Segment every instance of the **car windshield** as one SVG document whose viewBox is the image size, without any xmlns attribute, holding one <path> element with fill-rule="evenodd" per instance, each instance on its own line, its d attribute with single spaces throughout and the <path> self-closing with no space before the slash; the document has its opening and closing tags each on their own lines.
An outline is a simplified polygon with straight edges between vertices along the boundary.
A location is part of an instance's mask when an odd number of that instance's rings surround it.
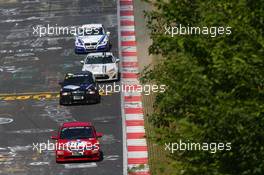
<svg viewBox="0 0 264 175">
<path fill-rule="evenodd" d="M 80 36 L 84 36 L 99 35 L 104 35 L 104 31 L 102 27 L 98 28 L 85 28 L 80 30 L 78 34 Z"/>
<path fill-rule="evenodd" d="M 71 127 L 69 128 L 64 128 L 61 130 L 60 139 L 66 139 L 70 140 L 79 139 L 85 139 L 94 138 L 93 129 L 90 127 Z"/>
<path fill-rule="evenodd" d="M 85 64 L 101 64 L 114 63 L 113 61 L 113 57 L 110 55 L 108 56 L 95 56 L 87 57 Z"/>
<path fill-rule="evenodd" d="M 64 85 L 77 85 L 86 84 L 90 84 L 94 83 L 92 76 L 73 76 L 71 77 L 66 77 L 64 81 Z"/>
</svg>

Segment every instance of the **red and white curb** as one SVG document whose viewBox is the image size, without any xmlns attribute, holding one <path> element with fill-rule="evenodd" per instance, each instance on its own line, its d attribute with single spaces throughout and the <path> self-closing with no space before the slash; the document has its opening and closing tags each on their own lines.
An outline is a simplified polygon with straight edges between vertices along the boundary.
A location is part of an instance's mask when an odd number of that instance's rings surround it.
<svg viewBox="0 0 264 175">
<path fill-rule="evenodd" d="M 148 154 L 147 143 L 145 137 L 145 133 L 143 112 L 143 108 L 142 103 L 141 94 L 136 92 L 122 92 L 121 97 L 122 110 L 123 128 L 124 150 L 123 154 L 124 160 L 124 174 L 133 175 L 150 175 L 148 164 Z M 139 85 L 138 75 L 139 71 L 137 52 L 135 32 L 134 11 L 133 0 L 118 0 L 118 21 L 119 43 L 119 55 L 121 59 L 121 85 Z"/>
</svg>

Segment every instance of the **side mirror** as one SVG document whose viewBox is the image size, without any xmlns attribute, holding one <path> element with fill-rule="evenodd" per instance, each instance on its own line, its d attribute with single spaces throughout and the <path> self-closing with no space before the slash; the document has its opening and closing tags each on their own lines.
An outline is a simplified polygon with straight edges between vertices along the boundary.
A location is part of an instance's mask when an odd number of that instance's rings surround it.
<svg viewBox="0 0 264 175">
<path fill-rule="evenodd" d="M 79 62 L 82 64 L 84 64 L 84 61 L 82 60 Z"/>
<path fill-rule="evenodd" d="M 58 137 L 56 136 L 51 136 L 51 139 L 54 140 L 58 140 Z"/>
<path fill-rule="evenodd" d="M 108 31 L 106 33 L 109 37 L 111 33 Z"/>
<path fill-rule="evenodd" d="M 71 34 L 75 37 L 79 35 L 75 32 Z"/>
<path fill-rule="evenodd" d="M 63 84 L 63 82 L 58 82 L 58 84 L 62 86 Z"/>
<path fill-rule="evenodd" d="M 100 138 L 104 135 L 102 133 L 98 132 L 97 134 L 96 132 L 96 137 L 99 138 Z"/>
<path fill-rule="evenodd" d="M 120 59 L 118 58 L 116 58 L 116 63 L 119 63 L 120 61 Z"/>
</svg>

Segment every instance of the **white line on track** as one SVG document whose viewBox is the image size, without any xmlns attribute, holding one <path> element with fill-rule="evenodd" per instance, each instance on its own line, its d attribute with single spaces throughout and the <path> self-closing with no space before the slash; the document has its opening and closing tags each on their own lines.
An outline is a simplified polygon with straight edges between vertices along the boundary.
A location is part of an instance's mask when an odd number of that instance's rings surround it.
<svg viewBox="0 0 264 175">
<path fill-rule="evenodd" d="M 127 114 L 125 115 L 126 117 L 127 122 L 129 120 L 143 120 L 144 118 L 143 119 L 143 114 Z"/>
<path fill-rule="evenodd" d="M 146 139 L 127 139 L 127 145 L 130 146 L 147 146 Z"/>
<path fill-rule="evenodd" d="M 148 156 L 148 152 L 146 151 L 135 151 L 133 152 L 128 152 L 128 158 L 147 158 Z"/>
<path fill-rule="evenodd" d="M 128 126 L 127 129 L 127 133 L 145 133 L 145 131 L 144 126 Z"/>
<path fill-rule="evenodd" d="M 133 10 L 133 5 L 123 5 L 121 6 L 120 7 L 121 12 L 122 11 Z"/>
<path fill-rule="evenodd" d="M 83 163 L 75 164 L 77 163 L 68 164 L 64 164 L 64 166 L 66 169 L 70 169 L 83 168 L 90 168 L 97 167 L 97 164 L 93 162 L 91 163 Z"/>
</svg>

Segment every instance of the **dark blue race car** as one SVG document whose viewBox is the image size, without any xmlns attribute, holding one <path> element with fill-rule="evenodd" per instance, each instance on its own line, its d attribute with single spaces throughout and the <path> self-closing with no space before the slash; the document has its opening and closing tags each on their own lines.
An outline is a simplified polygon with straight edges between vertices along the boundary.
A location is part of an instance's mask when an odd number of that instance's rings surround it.
<svg viewBox="0 0 264 175">
<path fill-rule="evenodd" d="M 101 97 L 97 88 L 97 83 L 96 85 L 95 79 L 92 73 L 87 71 L 87 72 L 78 73 L 72 74 L 70 73 L 66 74 L 65 78 L 63 82 L 60 82 L 61 87 L 60 96 L 60 104 L 63 105 L 71 104 L 76 103 L 100 103 L 100 101 Z"/>
</svg>

